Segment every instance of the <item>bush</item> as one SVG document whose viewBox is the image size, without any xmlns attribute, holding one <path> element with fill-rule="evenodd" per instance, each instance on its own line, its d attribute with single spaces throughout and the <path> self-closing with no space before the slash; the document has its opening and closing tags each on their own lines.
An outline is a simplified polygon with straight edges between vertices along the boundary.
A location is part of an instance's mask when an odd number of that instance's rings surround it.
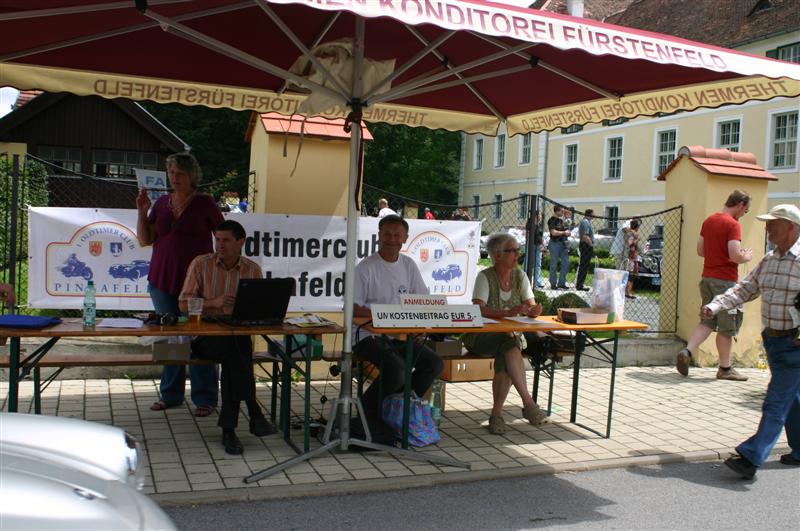
<svg viewBox="0 0 800 531">
<path fill-rule="evenodd" d="M 556 315 L 558 308 L 588 308 L 589 304 L 579 295 L 575 293 L 569 292 L 557 296 L 550 301 L 549 310 L 550 308 L 550 314 Z"/>
<path fill-rule="evenodd" d="M 26 232 L 28 212 L 26 206 L 47 206 L 49 198 L 47 176 L 47 170 L 43 165 L 35 161 L 29 161 L 20 168 L 21 175 L 19 180 L 17 205 L 18 210 L 17 241 L 13 243 L 9 241 L 11 229 L 12 199 L 13 185 L 12 181 L 13 163 L 10 158 L 0 157 L 0 212 L 0 248 L 4 253 L 8 253 L 12 243 L 16 244 L 17 257 L 18 261 L 27 260 L 28 250 L 27 246 L 28 240 Z M 8 267 L 9 254 L 4 254 L 0 259 L 4 269 Z"/>
</svg>

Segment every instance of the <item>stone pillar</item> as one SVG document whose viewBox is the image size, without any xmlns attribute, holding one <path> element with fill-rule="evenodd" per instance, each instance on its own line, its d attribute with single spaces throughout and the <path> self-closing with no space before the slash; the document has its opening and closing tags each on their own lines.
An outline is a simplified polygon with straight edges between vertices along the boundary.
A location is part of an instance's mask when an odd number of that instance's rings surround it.
<svg viewBox="0 0 800 531">
<path fill-rule="evenodd" d="M 677 275 L 678 294 L 677 336 L 687 341 L 698 324 L 701 301 L 698 287 L 703 267 L 703 258 L 697 255 L 696 246 L 702 224 L 707 216 L 722 209 L 729 194 L 736 189 L 745 190 L 751 197 L 750 212 L 739 220 L 742 226 L 742 247 L 753 249 L 753 260 L 738 267 L 740 280 L 758 264 L 765 251 L 765 224 L 755 219 L 756 214 L 768 211 L 767 192 L 769 180 L 778 180 L 756 164 L 755 156 L 749 153 L 733 153 L 727 150 L 691 146 L 681 148 L 676 159 L 658 179 L 666 181 L 665 194 L 665 208 L 683 205 L 683 223 L 680 241 L 664 239 L 664 254 L 680 252 L 680 260 Z M 733 360 L 748 366 L 755 365 L 761 350 L 760 299 L 745 305 L 743 326 L 732 347 Z M 712 334 L 693 354 L 695 363 L 702 365 L 715 365 L 719 362 L 715 344 L 716 333 Z M 665 279 L 664 286 L 675 285 Z"/>
</svg>

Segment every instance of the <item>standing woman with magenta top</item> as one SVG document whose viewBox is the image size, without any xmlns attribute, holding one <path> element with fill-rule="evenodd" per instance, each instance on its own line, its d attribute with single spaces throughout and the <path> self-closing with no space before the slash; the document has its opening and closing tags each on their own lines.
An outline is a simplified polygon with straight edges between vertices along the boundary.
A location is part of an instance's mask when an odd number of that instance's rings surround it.
<svg viewBox="0 0 800 531">
<path fill-rule="evenodd" d="M 213 252 L 213 231 L 223 221 L 223 217 L 212 197 L 197 192 L 197 187 L 202 176 L 201 168 L 192 154 L 180 153 L 167 157 L 166 164 L 171 193 L 159 197 L 153 206 L 146 189 L 140 190 L 136 203 L 138 212 L 137 235 L 141 245 L 154 245 L 148 278 L 148 288 L 156 313 L 179 315 L 178 296 L 182 288 L 189 264 L 196 256 Z M 195 416 L 202 417 L 210 415 L 217 403 L 218 387 L 217 369 L 215 365 L 194 365 L 189 368 L 192 401 L 195 405 Z M 184 400 L 186 369 L 185 365 L 165 365 L 160 384 L 160 399 L 151 405 L 151 410 L 158 411 L 180 405 Z"/>
</svg>

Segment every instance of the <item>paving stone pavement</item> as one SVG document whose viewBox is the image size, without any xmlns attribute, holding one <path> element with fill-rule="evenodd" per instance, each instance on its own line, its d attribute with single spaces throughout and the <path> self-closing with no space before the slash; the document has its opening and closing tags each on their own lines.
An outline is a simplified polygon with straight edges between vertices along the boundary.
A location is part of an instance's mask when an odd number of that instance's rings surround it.
<svg viewBox="0 0 800 531">
<path fill-rule="evenodd" d="M 681 377 L 672 367 L 627 367 L 617 369 L 611 437 L 606 439 L 568 421 L 572 382 L 572 369 L 556 371 L 551 424 L 534 428 L 522 418 L 518 397 L 512 389 L 503 414 L 509 429 L 503 436 L 489 434 L 486 427 L 491 406 L 491 382 L 446 383 L 446 404 L 441 423 L 442 442 L 419 451 L 470 462 L 471 471 L 410 460 L 380 452 L 330 452 L 252 484 L 244 484 L 243 477 L 296 455 L 279 435 L 258 438 L 248 433 L 244 410 L 238 432 L 246 450 L 242 456 L 228 456 L 222 448 L 216 415 L 197 419 L 188 404 L 157 413 L 148 408 L 157 398 L 157 380 L 56 380 L 42 395 L 43 414 L 81 418 L 122 427 L 140 439 L 146 451 L 146 492 L 165 505 L 322 494 L 335 485 L 338 492 L 398 488 L 519 475 L 615 467 L 652 463 L 726 457 L 733 447 L 755 431 L 769 374 L 765 369 L 739 369 L 750 378 L 745 383 L 715 380 L 716 369 L 693 368 L 688 378 Z M 607 368 L 581 370 L 578 422 L 604 432 L 611 372 Z M 327 416 L 331 401 L 338 393 L 339 381 L 315 381 L 312 386 L 312 417 Z M 32 382 L 21 383 L 20 412 L 32 412 Z M 293 415 L 302 415 L 304 384 L 293 384 Z M 269 383 L 259 382 L 257 392 L 266 411 L 269 404 Z M 294 441 L 302 445 L 302 430 L 295 430 Z M 0 382 L 0 396 L 7 396 L 7 382 Z M 545 406 L 546 382 L 540 392 L 540 404 Z M 786 447 L 785 435 L 778 443 L 778 448 Z M 323 409 L 322 394 L 329 398 Z"/>
</svg>

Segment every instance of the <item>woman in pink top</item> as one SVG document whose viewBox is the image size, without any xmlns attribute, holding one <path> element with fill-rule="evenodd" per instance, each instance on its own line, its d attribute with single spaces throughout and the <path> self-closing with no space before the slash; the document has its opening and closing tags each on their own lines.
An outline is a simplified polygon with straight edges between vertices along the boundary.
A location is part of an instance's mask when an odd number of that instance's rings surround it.
<svg viewBox="0 0 800 531">
<path fill-rule="evenodd" d="M 167 170 L 171 193 L 161 196 L 152 206 L 147 190 L 141 190 L 136 201 L 138 213 L 137 236 L 142 245 L 154 245 L 148 278 L 148 288 L 156 313 L 179 315 L 178 299 L 189 264 L 197 256 L 213 252 L 213 231 L 224 219 L 212 197 L 197 192 L 197 187 L 202 176 L 199 164 L 191 154 L 181 153 L 167 156 Z M 192 400 L 196 407 L 195 416 L 208 416 L 216 406 L 218 382 L 216 365 L 196 365 L 189 368 Z M 157 411 L 180 405 L 184 400 L 186 368 L 182 365 L 166 365 L 163 370 L 160 386 L 160 398 L 150 408 Z"/>
</svg>

